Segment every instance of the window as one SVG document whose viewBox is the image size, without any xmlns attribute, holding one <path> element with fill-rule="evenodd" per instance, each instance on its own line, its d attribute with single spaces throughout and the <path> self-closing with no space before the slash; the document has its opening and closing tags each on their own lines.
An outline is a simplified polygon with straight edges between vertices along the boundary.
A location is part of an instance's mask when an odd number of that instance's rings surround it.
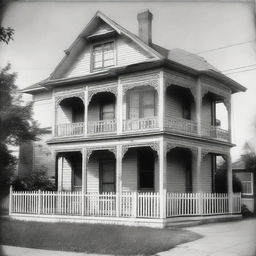
<svg viewBox="0 0 256 256">
<path fill-rule="evenodd" d="M 115 192 L 115 161 L 111 161 L 101 161 L 100 164 L 100 193 L 109 192 Z"/>
<path fill-rule="evenodd" d="M 81 155 L 75 155 L 71 157 L 72 169 L 72 187 L 74 191 L 76 191 L 81 190 L 82 186 L 82 159 Z"/>
<path fill-rule="evenodd" d="M 93 48 L 92 57 L 93 70 L 98 70 L 109 67 L 114 66 L 114 42 L 107 42 L 109 43 L 104 43 L 99 45 L 95 45 Z"/>
<path fill-rule="evenodd" d="M 113 120 L 115 117 L 115 108 L 114 103 L 105 103 L 101 105 L 100 118 L 100 120 Z"/>
<path fill-rule="evenodd" d="M 151 117 L 155 116 L 156 108 L 155 96 L 155 92 L 153 88 L 149 90 L 132 90 L 129 94 L 129 101 L 128 99 L 129 107 L 129 114 L 128 112 L 129 119 L 135 119 L 142 118 Z"/>
<path fill-rule="evenodd" d="M 240 172 L 235 174 L 237 178 L 241 181 L 242 189 L 242 194 L 245 195 L 253 195 L 253 173 L 249 172 Z"/>
</svg>

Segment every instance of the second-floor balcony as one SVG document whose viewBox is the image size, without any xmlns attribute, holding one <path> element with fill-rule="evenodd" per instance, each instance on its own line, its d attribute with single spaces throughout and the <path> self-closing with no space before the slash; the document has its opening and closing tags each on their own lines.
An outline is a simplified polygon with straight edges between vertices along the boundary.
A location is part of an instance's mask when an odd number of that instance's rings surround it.
<svg viewBox="0 0 256 256">
<path fill-rule="evenodd" d="M 116 131 L 116 120 L 100 120 L 98 121 L 92 121 L 88 122 L 87 131 L 87 133 L 91 135 L 96 134 L 113 133 L 117 132 Z"/>
<path fill-rule="evenodd" d="M 158 117 L 150 117 L 146 118 L 142 118 L 126 120 L 123 120 L 123 130 L 124 132 L 133 131 L 137 131 L 150 130 L 159 128 L 159 126 Z"/>
</svg>

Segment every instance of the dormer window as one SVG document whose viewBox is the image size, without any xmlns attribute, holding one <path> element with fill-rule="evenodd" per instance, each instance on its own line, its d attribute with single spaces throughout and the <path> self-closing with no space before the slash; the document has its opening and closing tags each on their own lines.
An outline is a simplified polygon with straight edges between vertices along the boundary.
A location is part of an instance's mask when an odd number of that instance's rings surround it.
<svg viewBox="0 0 256 256">
<path fill-rule="evenodd" d="M 108 42 L 100 44 L 95 45 L 93 46 L 92 55 L 92 63 L 93 71 L 95 71 L 106 68 L 114 66 L 115 61 L 114 50 L 114 42 L 112 41 L 113 42 Z"/>
</svg>

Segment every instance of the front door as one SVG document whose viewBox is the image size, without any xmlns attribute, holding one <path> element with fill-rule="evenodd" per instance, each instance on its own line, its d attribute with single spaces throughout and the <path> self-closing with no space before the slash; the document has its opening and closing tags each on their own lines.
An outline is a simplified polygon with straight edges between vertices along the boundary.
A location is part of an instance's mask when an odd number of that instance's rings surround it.
<svg viewBox="0 0 256 256">
<path fill-rule="evenodd" d="M 100 162 L 100 189 L 99 187 L 100 193 L 109 192 L 114 192 L 116 191 L 115 176 L 115 160 L 106 160 Z"/>
</svg>

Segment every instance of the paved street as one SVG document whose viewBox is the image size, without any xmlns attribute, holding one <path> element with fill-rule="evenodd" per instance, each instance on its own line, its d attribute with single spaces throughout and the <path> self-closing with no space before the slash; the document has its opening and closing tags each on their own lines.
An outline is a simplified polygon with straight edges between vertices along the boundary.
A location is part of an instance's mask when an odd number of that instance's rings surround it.
<svg viewBox="0 0 256 256">
<path fill-rule="evenodd" d="M 256 219 L 249 219 L 247 220 L 223 223 L 211 224 L 188 228 L 188 230 L 201 234 L 203 237 L 193 242 L 182 244 L 171 250 L 164 252 L 158 253 L 159 256 L 256 256 Z M 90 255 L 83 253 L 59 252 L 55 251 L 41 250 L 24 248 L 9 246 L 2 246 L 4 256 L 30 256 L 34 255 L 45 256 L 75 256 Z"/>
<path fill-rule="evenodd" d="M 197 240 L 189 243 L 182 244 L 171 250 L 166 252 L 159 253 L 158 255 L 165 256 L 256 256 L 256 219 L 248 219 L 246 220 L 223 223 L 210 224 L 194 227 L 188 228 L 188 230 L 201 234 L 203 238 Z"/>
</svg>

